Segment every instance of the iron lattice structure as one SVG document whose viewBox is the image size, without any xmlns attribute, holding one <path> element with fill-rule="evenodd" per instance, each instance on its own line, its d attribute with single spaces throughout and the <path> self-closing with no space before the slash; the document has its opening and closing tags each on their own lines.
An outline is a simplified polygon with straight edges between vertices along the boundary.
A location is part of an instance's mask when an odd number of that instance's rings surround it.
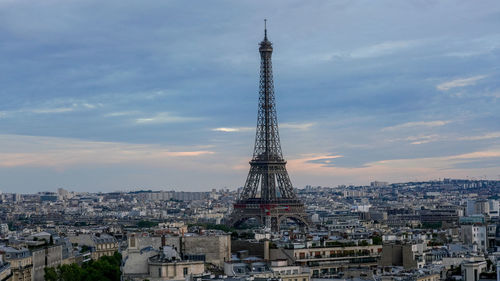
<svg viewBox="0 0 500 281">
<path fill-rule="evenodd" d="M 259 50 L 261 58 L 260 71 L 259 104 L 254 152 L 250 165 L 250 170 L 243 189 L 237 201 L 234 205 L 233 211 L 229 220 L 230 225 L 236 226 L 251 218 L 255 218 L 262 224 L 277 231 L 282 220 L 289 218 L 304 226 L 309 226 L 310 222 L 305 210 L 304 204 L 296 196 L 286 168 L 286 162 L 283 157 L 280 142 L 277 119 L 271 58 L 273 50 L 272 44 L 267 37 L 267 29 L 265 29 L 265 35 L 263 40 L 260 44 Z"/>
</svg>

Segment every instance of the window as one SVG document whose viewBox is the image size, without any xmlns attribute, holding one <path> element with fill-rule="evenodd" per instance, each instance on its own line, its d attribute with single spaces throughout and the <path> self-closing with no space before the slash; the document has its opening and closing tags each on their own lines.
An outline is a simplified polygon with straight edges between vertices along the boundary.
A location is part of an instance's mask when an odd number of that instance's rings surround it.
<svg viewBox="0 0 500 281">
<path fill-rule="evenodd" d="M 185 267 L 183 269 L 183 274 L 185 277 L 188 273 L 188 269 L 189 268 Z"/>
<path fill-rule="evenodd" d="M 159 268 L 158 269 L 158 276 L 161 277 L 162 277 L 162 271 L 161 267 Z"/>
</svg>

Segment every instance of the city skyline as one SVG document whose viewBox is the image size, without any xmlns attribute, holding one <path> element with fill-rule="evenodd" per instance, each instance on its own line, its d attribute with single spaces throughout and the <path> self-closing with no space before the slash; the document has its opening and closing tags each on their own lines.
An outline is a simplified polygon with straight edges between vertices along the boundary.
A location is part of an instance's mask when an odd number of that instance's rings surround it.
<svg viewBox="0 0 500 281">
<path fill-rule="evenodd" d="M 369 4 L 359 1 L 320 2 L 313 4 L 298 2 L 273 2 L 266 8 L 258 2 L 204 4 L 189 8 L 179 2 L 151 2 L 147 4 L 48 1 L 43 3 L 0 1 L 0 34 L 4 39 L 0 47 L 2 82 L 0 113 L 0 189 L 4 192 L 33 192 L 63 188 L 79 191 L 107 191 L 143 188 L 178 188 L 188 191 L 243 186 L 254 141 L 258 88 L 259 56 L 256 47 L 263 34 L 263 19 L 268 17 L 268 31 L 274 45 L 275 88 L 282 146 L 294 186 L 314 185 L 365 184 L 377 180 L 392 182 L 444 178 L 500 178 L 499 72 L 500 37 L 498 33 L 500 6 L 495 1 L 477 3 L 446 1 Z"/>
</svg>

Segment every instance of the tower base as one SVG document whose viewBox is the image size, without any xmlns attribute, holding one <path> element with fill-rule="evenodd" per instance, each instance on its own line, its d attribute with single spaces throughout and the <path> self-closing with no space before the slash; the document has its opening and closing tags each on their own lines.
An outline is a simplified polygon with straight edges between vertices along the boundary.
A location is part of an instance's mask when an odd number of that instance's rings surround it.
<svg viewBox="0 0 500 281">
<path fill-rule="evenodd" d="M 281 224 L 284 220 L 289 219 L 294 220 L 299 225 L 306 228 L 311 227 L 311 222 L 306 212 L 303 203 L 299 200 L 292 199 L 274 200 L 267 201 L 256 198 L 252 199 L 240 200 L 233 205 L 233 211 L 228 221 L 228 225 L 235 227 L 242 224 L 249 219 L 254 218 L 260 223 L 273 231 L 278 231 Z"/>
</svg>

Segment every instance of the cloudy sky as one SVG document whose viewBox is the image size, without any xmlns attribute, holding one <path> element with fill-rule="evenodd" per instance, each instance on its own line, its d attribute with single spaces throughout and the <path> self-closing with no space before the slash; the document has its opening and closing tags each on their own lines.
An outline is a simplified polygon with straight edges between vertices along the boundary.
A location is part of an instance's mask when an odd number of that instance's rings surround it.
<svg viewBox="0 0 500 281">
<path fill-rule="evenodd" d="M 500 179 L 500 4 L 499 0 L 471 1 L 444 0 L 400 1 L 337 0 L 325 1 L 110 1 L 0 0 L 0 189 L 4 192 L 34 192 L 62 187 L 78 191 L 134 190 L 139 188 L 189 190 L 205 190 L 224 187 L 235 188 L 244 184 L 253 148 L 257 109 L 259 58 L 257 43 L 263 38 L 263 19 L 268 18 L 269 39 L 274 43 L 273 63 L 282 146 L 294 186 L 314 185 L 367 184 L 374 180 L 396 182 L 444 178 L 442 177 Z"/>
</svg>

